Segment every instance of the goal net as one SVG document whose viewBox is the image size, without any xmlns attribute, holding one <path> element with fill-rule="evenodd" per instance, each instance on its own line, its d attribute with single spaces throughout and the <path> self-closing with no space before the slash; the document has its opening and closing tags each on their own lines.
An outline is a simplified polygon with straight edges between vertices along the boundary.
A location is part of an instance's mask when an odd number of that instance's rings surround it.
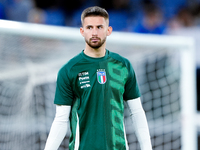
<svg viewBox="0 0 200 150">
<path fill-rule="evenodd" d="M 84 40 L 79 33 L 79 29 L 66 27 L 58 27 L 6 21 L 1 20 L 0 23 L 0 150 L 43 150 L 50 128 L 55 115 L 55 106 L 53 102 L 54 97 L 57 73 L 61 66 L 78 53 L 85 47 Z M 189 150 L 187 149 L 197 150 L 197 137 L 195 121 L 195 71 L 193 55 L 194 55 L 194 46 L 193 39 L 184 37 L 145 35 L 138 34 L 113 32 L 108 38 L 107 47 L 111 51 L 116 52 L 129 59 L 134 67 L 142 96 L 143 107 L 146 113 L 150 131 L 153 149 L 156 150 Z M 127 109 L 125 109 L 124 118 L 125 116 L 125 126 L 127 133 L 127 137 L 130 150 L 140 150 L 139 146 Z M 64 150 L 68 149 L 68 142 L 69 134 L 68 132 L 59 149 Z"/>
</svg>

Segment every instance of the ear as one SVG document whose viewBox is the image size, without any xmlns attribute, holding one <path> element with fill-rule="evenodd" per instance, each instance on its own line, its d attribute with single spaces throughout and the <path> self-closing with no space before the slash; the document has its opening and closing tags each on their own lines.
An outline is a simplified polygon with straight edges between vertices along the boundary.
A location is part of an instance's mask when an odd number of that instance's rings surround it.
<svg viewBox="0 0 200 150">
<path fill-rule="evenodd" d="M 113 30 L 111 26 L 109 26 L 107 30 L 107 36 L 108 36 L 112 33 L 112 29 Z"/>
<path fill-rule="evenodd" d="M 84 35 L 84 31 L 83 27 L 80 27 L 80 32 L 83 37 Z"/>
</svg>

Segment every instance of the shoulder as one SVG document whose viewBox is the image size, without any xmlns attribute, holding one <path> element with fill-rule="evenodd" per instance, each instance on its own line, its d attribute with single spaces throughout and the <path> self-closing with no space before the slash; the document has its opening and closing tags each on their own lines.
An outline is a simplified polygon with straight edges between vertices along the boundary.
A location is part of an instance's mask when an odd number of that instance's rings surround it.
<svg viewBox="0 0 200 150">
<path fill-rule="evenodd" d="M 74 66 L 82 60 L 82 56 L 80 52 L 79 54 L 75 56 L 72 58 L 60 68 L 59 73 L 62 72 L 69 72 L 73 67 Z"/>
<path fill-rule="evenodd" d="M 122 63 L 126 66 L 129 66 L 130 65 L 130 61 L 126 58 L 117 53 L 113 52 L 110 52 L 109 50 L 109 56 L 114 59 Z"/>
</svg>

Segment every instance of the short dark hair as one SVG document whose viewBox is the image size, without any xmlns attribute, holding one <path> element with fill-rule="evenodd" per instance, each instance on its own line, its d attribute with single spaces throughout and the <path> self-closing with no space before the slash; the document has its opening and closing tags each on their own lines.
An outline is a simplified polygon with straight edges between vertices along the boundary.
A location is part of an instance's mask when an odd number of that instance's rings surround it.
<svg viewBox="0 0 200 150">
<path fill-rule="evenodd" d="M 84 10 L 81 15 L 81 22 L 83 26 L 83 22 L 86 17 L 93 16 L 100 16 L 105 18 L 105 21 L 106 19 L 109 23 L 109 15 L 107 11 L 105 9 L 98 6 L 92 6 L 94 7 L 89 7 Z"/>
</svg>

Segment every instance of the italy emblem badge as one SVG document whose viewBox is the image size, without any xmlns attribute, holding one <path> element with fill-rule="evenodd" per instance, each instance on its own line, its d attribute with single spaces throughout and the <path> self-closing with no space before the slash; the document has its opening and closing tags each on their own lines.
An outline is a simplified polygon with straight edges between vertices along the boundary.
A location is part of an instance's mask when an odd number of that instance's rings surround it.
<svg viewBox="0 0 200 150">
<path fill-rule="evenodd" d="M 106 72 L 104 71 L 98 71 L 97 74 L 97 79 L 100 84 L 105 84 L 106 82 Z"/>
</svg>

